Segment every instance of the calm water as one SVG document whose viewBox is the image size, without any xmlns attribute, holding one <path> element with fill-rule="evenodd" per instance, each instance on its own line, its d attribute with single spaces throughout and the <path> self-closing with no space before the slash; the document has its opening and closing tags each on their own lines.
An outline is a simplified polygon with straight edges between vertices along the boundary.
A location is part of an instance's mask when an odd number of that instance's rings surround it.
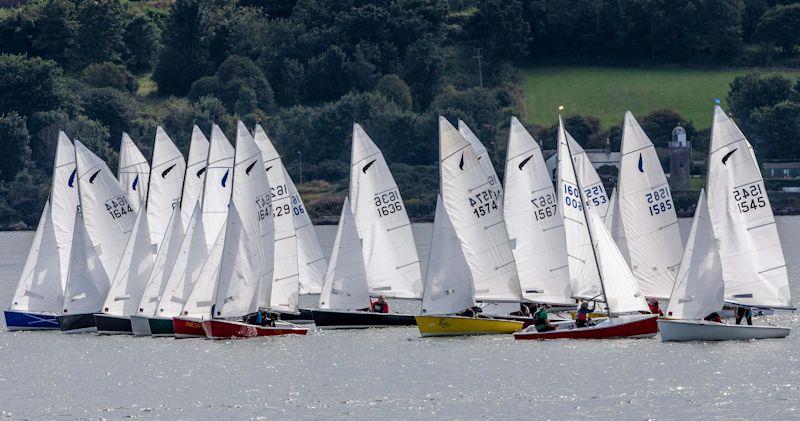
<svg viewBox="0 0 800 421">
<path fill-rule="evenodd" d="M 160 338 L 105 337 L 44 332 L 0 333 L 0 415 L 13 419 L 226 418 L 302 419 L 373 417 L 392 419 L 554 418 L 563 419 L 585 418 L 664 419 L 707 418 L 741 419 L 800 418 L 800 314 L 781 314 L 768 320 L 797 329 L 787 340 L 735 343 L 662 344 L 658 339 L 593 341 L 515 342 L 511 336 L 421 339 L 416 328 L 375 329 L 358 331 L 311 331 L 307 337 L 267 338 L 235 341 L 179 340 Z M 32 233 L 0 233 L 0 307 L 7 308 L 32 237 Z M 778 222 L 789 266 L 795 304 L 800 296 L 800 217 L 784 217 Z M 422 258 L 426 257 L 431 225 L 422 224 L 414 226 Z M 332 245 L 336 227 L 319 227 L 320 239 L 328 253 Z M 689 220 L 681 222 L 685 236 Z M 407 302 L 395 307 L 414 307 Z"/>
</svg>

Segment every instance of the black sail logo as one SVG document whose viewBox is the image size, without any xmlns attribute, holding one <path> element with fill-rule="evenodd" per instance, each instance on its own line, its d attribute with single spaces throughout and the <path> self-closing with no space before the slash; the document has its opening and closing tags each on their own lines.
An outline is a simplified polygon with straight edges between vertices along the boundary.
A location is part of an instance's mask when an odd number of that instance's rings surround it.
<svg viewBox="0 0 800 421">
<path fill-rule="evenodd" d="M 249 175 L 250 172 L 254 166 L 256 164 L 257 160 L 254 160 L 245 170 L 247 175 Z"/>
<path fill-rule="evenodd" d="M 363 173 L 366 173 L 367 169 L 371 167 L 374 163 L 376 160 L 374 159 L 365 165 L 362 170 Z"/>
<path fill-rule="evenodd" d="M 518 166 L 518 167 L 521 171 L 525 165 L 532 159 L 533 155 L 530 156 L 526 158 L 522 161 L 520 163 Z"/>
<path fill-rule="evenodd" d="M 90 176 L 89 181 L 89 182 L 93 184 L 94 181 L 97 176 L 101 171 L 102 170 L 97 170 L 95 173 Z"/>
<path fill-rule="evenodd" d="M 161 174 L 162 178 L 166 178 L 167 174 L 178 164 L 173 164 L 173 165 L 165 169 Z"/>
<path fill-rule="evenodd" d="M 726 165 L 727 160 L 731 157 L 732 154 L 738 150 L 738 148 L 735 149 L 729 152 L 723 156 L 721 161 L 723 165 Z"/>
<path fill-rule="evenodd" d="M 206 167 L 204 167 L 197 171 L 196 175 L 198 178 L 202 176 L 202 174 L 206 171 Z"/>
<path fill-rule="evenodd" d="M 463 153 L 462 153 L 459 164 L 459 169 L 463 170 L 464 164 L 464 157 Z"/>
</svg>

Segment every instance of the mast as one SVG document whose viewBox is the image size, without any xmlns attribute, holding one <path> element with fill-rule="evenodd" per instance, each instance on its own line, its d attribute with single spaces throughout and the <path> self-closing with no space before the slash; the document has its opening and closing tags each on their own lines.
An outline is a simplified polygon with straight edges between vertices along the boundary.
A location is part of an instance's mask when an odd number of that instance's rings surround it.
<svg viewBox="0 0 800 421">
<path fill-rule="evenodd" d="M 595 264 L 600 282 L 601 290 L 606 304 L 606 308 L 609 318 L 613 316 L 610 308 L 608 304 L 608 299 L 604 283 L 602 271 L 600 270 L 598 257 L 595 247 L 595 243 L 591 225 L 586 214 L 586 202 L 585 193 L 581 185 L 580 179 L 578 176 L 573 162 L 572 168 L 575 178 L 577 187 L 580 193 L 582 205 L 581 209 L 584 216 L 584 220 L 587 225 L 587 230 L 589 237 L 594 258 Z M 569 143 L 566 138 L 566 131 L 561 117 L 559 114 L 559 130 L 564 132 L 564 137 L 567 150 L 569 153 L 568 159 L 572 160 L 572 155 L 569 147 Z"/>
</svg>

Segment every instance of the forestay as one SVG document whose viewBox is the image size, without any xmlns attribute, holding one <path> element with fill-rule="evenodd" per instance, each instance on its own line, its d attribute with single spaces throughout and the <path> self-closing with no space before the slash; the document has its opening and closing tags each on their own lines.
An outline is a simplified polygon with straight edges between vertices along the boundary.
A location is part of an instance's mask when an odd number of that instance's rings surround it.
<svg viewBox="0 0 800 421">
<path fill-rule="evenodd" d="M 541 149 L 538 144 L 516 117 L 512 117 L 511 122 L 505 171 L 504 215 L 518 271 L 523 297 L 531 301 L 558 304 L 569 304 L 573 303 L 571 290 L 563 219 L 557 205 L 558 201 L 549 172 L 545 164 Z"/>
<path fill-rule="evenodd" d="M 180 204 L 181 204 L 181 219 L 184 231 L 188 228 L 188 225 L 195 207 L 195 204 L 199 202 L 202 195 L 203 188 L 207 167 L 209 147 L 209 142 L 196 124 L 193 128 L 188 158 Z"/>
<path fill-rule="evenodd" d="M 295 194 L 293 184 L 286 173 L 280 158 L 263 129 L 257 124 L 254 139 L 262 155 L 263 163 L 270 186 L 275 234 L 274 257 L 274 267 L 272 285 L 271 307 L 277 310 L 290 311 L 296 311 L 300 286 L 298 248 L 298 237 L 295 229 L 294 214 L 306 211 Z"/>
<path fill-rule="evenodd" d="M 422 303 L 422 314 L 452 314 L 457 313 L 475 305 L 473 280 L 466 260 L 461 249 L 461 244 L 442 202 L 441 196 L 438 195 L 430 250 L 425 280 L 425 286 Z"/>
<path fill-rule="evenodd" d="M 118 167 L 118 180 L 128 197 L 131 206 L 136 213 L 139 209 L 146 200 L 149 181 L 150 167 L 145 157 L 138 148 L 128 134 L 123 132 L 120 148 Z"/>
<path fill-rule="evenodd" d="M 101 261 L 96 253 L 84 224 L 84 219 L 78 214 L 75 219 L 73 242 L 73 247 L 70 260 L 68 278 L 64 296 L 62 315 L 95 313 L 100 310 L 109 289 L 109 280 Z"/>
<path fill-rule="evenodd" d="M 721 264 L 716 241 L 711 223 L 704 190 L 700 193 L 691 228 L 674 288 L 672 292 L 667 311 L 667 317 L 678 319 L 690 319 L 701 320 L 712 313 L 720 311 L 723 307 L 724 287 Z"/>
<path fill-rule="evenodd" d="M 566 237 L 567 253 L 572 294 L 574 298 L 601 300 L 602 288 L 588 229 L 587 222 L 583 209 L 582 196 L 579 186 L 573 160 L 566 158 L 571 156 L 568 141 L 571 137 L 564 127 L 559 117 L 558 142 L 557 192 L 562 213 Z"/>
<path fill-rule="evenodd" d="M 761 173 L 751 146 L 740 130 L 720 107 L 716 105 L 712 129 L 707 187 L 709 213 L 718 242 L 725 288 L 725 300 L 735 303 L 774 308 L 792 308 L 786 264 L 773 214 Z"/>
<path fill-rule="evenodd" d="M 502 194 L 498 188 L 499 182 L 490 180 L 484 172 L 470 144 L 443 116 L 439 118 L 441 189 L 443 203 L 457 234 L 474 282 L 476 300 L 482 301 L 520 301 L 522 297 L 517 271 L 503 216 Z"/>
<path fill-rule="evenodd" d="M 101 262 L 107 278 L 115 273 L 136 218 L 135 212 L 129 203 L 127 195 L 122 189 L 105 162 L 91 152 L 81 142 L 75 141 L 78 190 L 84 226 L 97 255 Z"/>
<path fill-rule="evenodd" d="M 359 125 L 354 123 L 353 131 L 351 165 L 350 196 L 358 234 L 362 241 L 362 251 L 366 268 L 367 280 L 371 293 L 397 298 L 421 298 L 422 288 L 420 263 L 412 233 L 411 227 L 401 195 L 382 153 Z"/>
<path fill-rule="evenodd" d="M 137 311 L 149 279 L 150 274 L 153 268 L 155 250 L 151 241 L 148 224 L 147 213 L 143 211 L 138 214 L 130 236 L 115 274 L 112 279 L 110 289 L 103 305 L 103 312 L 120 316 L 128 316 L 133 314 Z"/>
<path fill-rule="evenodd" d="M 275 231 L 270 186 L 264 166 L 261 152 L 241 120 L 238 124 L 232 199 L 231 209 L 236 209 L 228 216 L 225 243 L 216 295 L 214 317 L 229 317 L 242 316 L 254 311 L 259 307 L 269 307 L 273 310 L 297 311 L 297 282 L 290 289 L 275 288 L 273 281 L 275 246 Z M 283 306 L 270 306 L 277 298 Z"/>
<path fill-rule="evenodd" d="M 152 159 L 152 169 L 149 184 L 146 204 L 147 222 L 150 231 L 149 235 L 152 243 L 156 249 L 161 244 L 169 223 L 173 210 L 180 203 L 184 176 L 186 169 L 186 162 L 182 154 L 162 128 L 157 126 Z"/>
<path fill-rule="evenodd" d="M 632 270 L 642 290 L 647 297 L 665 299 L 669 297 L 674 283 L 676 273 L 680 263 L 683 249 L 675 210 L 669 185 L 657 154 L 652 143 L 630 112 L 626 112 L 622 137 L 620 169 L 618 184 L 618 201 L 623 227 L 619 227 L 624 234 Z"/>
<path fill-rule="evenodd" d="M 346 196 L 342 209 L 336 236 L 327 272 L 320 296 L 319 309 L 355 310 L 365 308 L 370 305 L 370 300 L 365 267 L 361 247 L 361 241 L 358 236 L 349 198 Z"/>
</svg>

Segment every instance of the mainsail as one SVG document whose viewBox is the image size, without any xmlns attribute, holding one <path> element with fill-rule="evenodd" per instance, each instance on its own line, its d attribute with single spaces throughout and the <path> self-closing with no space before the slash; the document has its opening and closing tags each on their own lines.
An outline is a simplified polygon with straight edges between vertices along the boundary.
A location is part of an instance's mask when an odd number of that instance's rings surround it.
<svg viewBox="0 0 800 421">
<path fill-rule="evenodd" d="M 300 286 L 299 290 L 301 294 L 319 293 L 324 279 L 327 263 L 320 246 L 315 230 L 296 186 L 286 170 L 278 153 L 266 133 L 260 125 L 256 125 L 254 138 L 261 151 L 271 186 L 276 230 L 276 242 L 283 243 L 286 247 L 276 244 L 276 260 L 275 275 L 276 279 L 290 279 L 296 270 Z M 292 241 L 296 242 L 296 256 L 285 256 L 292 252 Z M 295 282 L 291 280 L 282 283 Z M 288 262 L 293 259 L 296 263 Z"/>
<path fill-rule="evenodd" d="M 478 138 L 465 122 L 459 119 L 458 122 L 458 131 L 464 138 L 468 140 L 474 151 L 479 161 L 480 165 L 487 177 L 490 183 L 494 183 L 498 191 L 502 196 L 503 192 L 503 188 L 500 184 L 496 171 L 488 154 L 486 147 L 482 144 Z"/>
<path fill-rule="evenodd" d="M 395 181 L 381 152 L 360 125 L 354 123 L 352 145 L 350 191 L 350 196 L 357 229 L 362 242 L 362 248 L 370 293 L 397 298 L 421 298 L 422 288 L 420 263 L 405 206 Z"/>
<path fill-rule="evenodd" d="M 708 207 L 715 234 L 719 242 L 719 250 L 725 287 L 725 300 L 733 303 L 774 308 L 793 308 L 790 295 L 787 268 L 774 217 L 760 170 L 751 146 L 741 131 L 720 107 L 715 106 L 711 137 L 707 186 Z"/>
<path fill-rule="evenodd" d="M 459 238 L 464 255 L 468 263 L 474 283 L 476 299 L 482 301 L 520 301 L 522 297 L 518 275 L 503 215 L 502 195 L 498 188 L 499 182 L 490 180 L 485 173 L 470 143 L 443 117 L 439 118 L 441 189 L 443 204 Z"/>
<path fill-rule="evenodd" d="M 441 196 L 437 196 L 436 210 L 428 262 L 425 279 L 425 286 L 422 303 L 422 314 L 450 314 L 457 313 L 475 305 L 474 283 L 468 265 L 461 248 L 461 244 L 442 202 Z"/>
<path fill-rule="evenodd" d="M 139 209 L 146 199 L 149 181 L 150 167 L 145 157 L 138 148 L 128 134 L 123 132 L 122 137 L 119 156 L 118 179 L 128 197 L 131 206 L 136 213 Z"/>
<path fill-rule="evenodd" d="M 504 215 L 519 275 L 523 298 L 537 302 L 560 304 L 573 304 L 570 280 L 564 225 L 562 216 L 558 206 L 558 199 L 542 154 L 541 148 L 516 117 L 512 117 L 507 152 L 505 175 Z"/>
<path fill-rule="evenodd" d="M 162 128 L 157 126 L 152 159 L 152 169 L 149 184 L 146 204 L 147 222 L 150 232 L 150 239 L 156 248 L 161 244 L 174 208 L 180 203 L 184 176 L 186 169 L 186 163 L 182 154 Z"/>
<path fill-rule="evenodd" d="M 193 128 L 181 199 L 181 218 L 184 230 L 188 229 L 188 225 L 195 207 L 195 204 L 199 202 L 202 195 L 206 173 L 209 154 L 209 142 L 196 124 Z"/>
<path fill-rule="evenodd" d="M 667 317 L 679 319 L 703 319 L 711 313 L 720 311 L 723 307 L 724 291 L 724 284 L 720 259 L 716 241 L 711 223 L 704 190 L 700 192 L 689 236 L 667 310 Z"/>
<path fill-rule="evenodd" d="M 622 137 L 620 169 L 618 183 L 618 202 L 622 225 L 613 229 L 623 232 L 632 270 L 644 294 L 649 297 L 664 299 L 669 297 L 674 283 L 676 272 L 680 264 L 683 249 L 674 205 L 669 185 L 654 147 L 652 143 L 630 112 L 626 112 Z"/>
<path fill-rule="evenodd" d="M 609 210 L 610 201 L 604 186 L 587 153 L 573 137 L 567 133 L 568 145 L 572 153 L 573 162 L 579 178 L 580 183 L 584 190 L 583 192 L 587 200 L 587 207 L 594 210 L 604 221 Z"/>
<path fill-rule="evenodd" d="M 349 198 L 346 197 L 343 204 L 336 236 L 327 272 L 320 296 L 319 309 L 356 310 L 370 306 L 370 299 L 363 256 L 361 252 L 361 241 L 358 236 Z"/>
</svg>

